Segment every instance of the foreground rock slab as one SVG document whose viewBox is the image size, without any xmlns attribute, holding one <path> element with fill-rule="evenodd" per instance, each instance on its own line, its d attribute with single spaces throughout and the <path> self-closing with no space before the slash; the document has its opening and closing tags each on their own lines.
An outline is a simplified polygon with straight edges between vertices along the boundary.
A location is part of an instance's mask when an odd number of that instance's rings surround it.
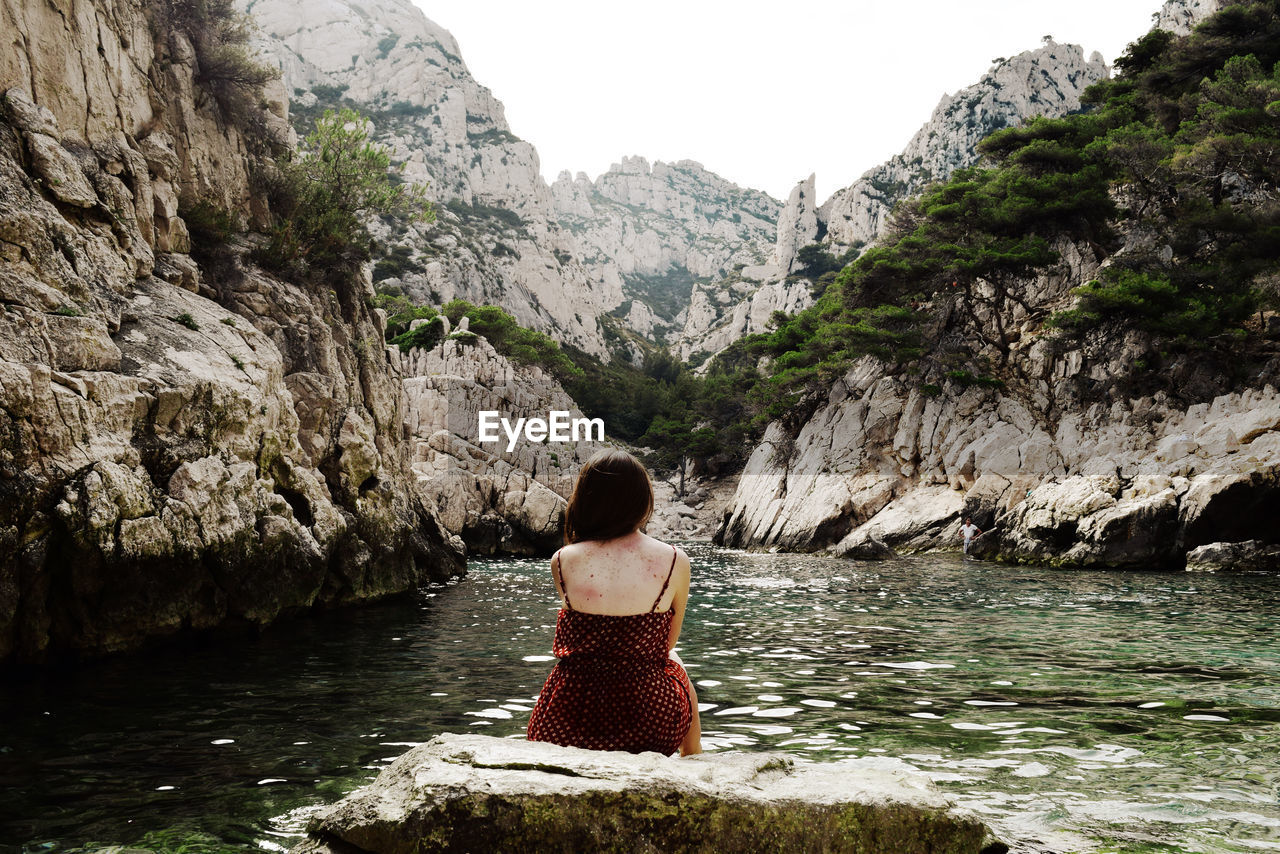
<svg viewBox="0 0 1280 854">
<path fill-rule="evenodd" d="M 476 735 L 442 735 L 400 757 L 368 786 L 347 797 L 311 822 L 308 838 L 293 849 L 293 854 L 416 854 L 427 851 L 791 851 L 1002 854 L 1008 850 L 978 820 L 953 813 L 949 802 L 922 776 L 886 766 L 885 760 L 805 764 L 777 754 L 710 754 L 688 759 L 587 750 Z"/>
</svg>

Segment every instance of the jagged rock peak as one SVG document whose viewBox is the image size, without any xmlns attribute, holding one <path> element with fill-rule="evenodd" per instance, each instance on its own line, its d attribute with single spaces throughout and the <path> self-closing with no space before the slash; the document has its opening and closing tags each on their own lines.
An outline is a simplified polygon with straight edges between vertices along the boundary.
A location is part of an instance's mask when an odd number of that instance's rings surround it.
<svg viewBox="0 0 1280 854">
<path fill-rule="evenodd" d="M 559 223 L 575 236 L 583 259 L 597 281 L 618 283 L 626 296 L 643 304 L 645 308 L 625 307 L 617 314 L 633 329 L 648 338 L 673 323 L 688 304 L 693 279 L 722 277 L 737 266 L 756 265 L 768 259 L 773 245 L 781 204 L 764 192 L 738 186 L 693 160 L 649 162 L 644 156 L 624 157 L 591 182 L 581 171 L 575 177 L 563 171 L 551 188 Z"/>
<path fill-rule="evenodd" d="M 457 42 L 448 31 L 426 18 L 421 10 L 408 0 L 291 0 L 248 0 L 244 8 L 254 17 L 266 38 L 269 55 L 281 60 L 286 78 L 295 85 L 330 82 L 323 77 L 338 74 L 349 88 L 348 95 L 356 100 L 370 100 L 383 93 L 420 105 L 425 94 L 408 87 L 405 73 L 421 73 L 423 64 L 460 82 L 473 80 L 462 59 Z"/>
<path fill-rule="evenodd" d="M 811 174 L 793 189 L 778 222 L 776 242 L 776 263 L 784 273 L 790 273 L 794 269 L 796 253 L 801 248 L 817 241 L 819 234 L 815 187 L 816 175 Z"/>
<path fill-rule="evenodd" d="M 834 194 L 821 208 L 818 217 L 827 223 L 831 240 L 844 246 L 872 241 L 886 223 L 895 202 L 919 192 L 929 182 L 945 179 L 953 170 L 974 164 L 977 159 L 976 144 L 987 135 L 1036 115 L 1056 117 L 1078 110 L 1083 89 L 1109 75 L 1109 69 L 1097 51 L 1086 59 L 1082 47 L 1048 41 L 1044 46 L 995 63 L 978 82 L 942 99 L 928 122 L 917 132 L 902 153 L 865 174 L 851 186 Z"/>
<path fill-rule="evenodd" d="M 374 224 L 375 238 L 403 254 L 402 274 L 379 281 L 419 302 L 438 304 L 454 298 L 504 306 L 522 324 L 599 355 L 606 351 L 597 318 L 623 301 L 617 282 L 592 280 L 578 260 L 572 240 L 558 225 L 551 191 L 542 177 L 535 147 L 511 133 L 501 103 L 468 72 L 452 36 L 406 0 L 252 0 L 246 8 L 257 18 L 261 32 L 260 51 L 280 67 L 299 114 L 350 102 L 372 119 L 376 141 L 389 147 L 406 180 L 426 185 L 440 215 L 437 224 Z"/>
<path fill-rule="evenodd" d="M 1154 16 L 1154 28 L 1171 31 L 1179 35 L 1189 34 L 1192 29 L 1204 20 L 1229 4 L 1224 0 L 1168 0 Z"/>
</svg>

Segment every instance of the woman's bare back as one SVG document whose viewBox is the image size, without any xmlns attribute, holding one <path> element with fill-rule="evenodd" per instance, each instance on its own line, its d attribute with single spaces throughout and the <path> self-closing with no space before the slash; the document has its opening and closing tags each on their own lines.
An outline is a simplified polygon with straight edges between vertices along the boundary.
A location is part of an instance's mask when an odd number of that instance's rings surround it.
<svg viewBox="0 0 1280 854">
<path fill-rule="evenodd" d="M 559 553 L 558 567 L 565 594 L 573 610 L 610 615 L 630 615 L 654 610 L 655 597 L 662 593 L 656 609 L 662 611 L 671 608 L 678 591 L 688 591 L 689 562 L 682 552 L 674 550 L 675 564 L 673 568 L 673 547 L 638 531 L 625 536 L 606 541 L 585 541 L 565 546 Z"/>
</svg>

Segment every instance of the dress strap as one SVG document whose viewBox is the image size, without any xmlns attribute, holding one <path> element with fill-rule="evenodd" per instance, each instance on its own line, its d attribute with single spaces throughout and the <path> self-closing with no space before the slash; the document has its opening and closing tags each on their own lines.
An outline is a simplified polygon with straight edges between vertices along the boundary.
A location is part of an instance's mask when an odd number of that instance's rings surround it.
<svg viewBox="0 0 1280 854">
<path fill-rule="evenodd" d="M 674 568 L 677 556 L 676 548 L 673 544 L 673 555 L 671 565 L 669 568 L 668 574 L 658 595 L 653 605 L 651 610 L 656 612 L 661 601 L 668 587 Z"/>
<path fill-rule="evenodd" d="M 573 610 L 563 580 L 560 557 L 560 551 L 558 550 L 553 557 L 553 579 L 558 589 L 564 599 L 567 610 Z"/>
</svg>

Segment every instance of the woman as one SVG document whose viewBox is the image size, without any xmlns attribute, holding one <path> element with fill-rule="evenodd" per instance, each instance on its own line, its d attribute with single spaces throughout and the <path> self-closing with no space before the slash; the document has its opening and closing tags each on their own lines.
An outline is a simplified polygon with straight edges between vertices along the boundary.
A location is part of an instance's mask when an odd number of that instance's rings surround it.
<svg viewBox="0 0 1280 854">
<path fill-rule="evenodd" d="M 566 545 L 551 560 L 552 577 L 561 600 L 552 652 L 560 659 L 549 676 L 530 717 L 528 739 L 592 749 L 691 754 L 701 752 L 697 696 L 675 650 L 687 604 L 691 570 L 686 554 L 641 532 L 653 511 L 653 489 L 644 467 L 631 455 L 615 449 L 598 453 L 581 469 L 563 521 Z"/>
</svg>

